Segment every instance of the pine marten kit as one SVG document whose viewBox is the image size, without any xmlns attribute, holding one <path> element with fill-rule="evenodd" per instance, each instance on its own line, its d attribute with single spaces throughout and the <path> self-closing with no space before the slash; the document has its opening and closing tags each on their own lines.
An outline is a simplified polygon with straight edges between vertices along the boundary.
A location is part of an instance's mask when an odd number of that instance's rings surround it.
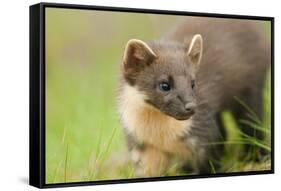
<svg viewBox="0 0 281 191">
<path fill-rule="evenodd" d="M 182 22 L 161 38 L 149 41 L 141 39 L 130 39 L 125 46 L 121 68 L 121 74 L 118 95 L 118 106 L 122 125 L 126 138 L 136 176 L 161 176 L 165 174 L 175 160 L 180 164 L 181 169 L 193 173 L 210 173 L 210 160 L 217 167 L 223 151 L 223 144 L 211 144 L 225 141 L 225 128 L 221 118 L 221 113 L 225 110 L 229 110 L 237 121 L 247 115 L 246 110 L 239 103 L 239 99 L 246 105 L 261 119 L 263 115 L 263 102 L 262 91 L 264 86 L 265 78 L 271 62 L 270 44 L 266 38 L 265 32 L 261 22 L 233 19 L 227 19 L 196 17 L 190 17 Z M 265 138 L 245 124 L 239 126 L 242 132 L 249 136 L 255 136 L 261 140 Z M 245 152 L 249 149 L 245 145 Z"/>
</svg>

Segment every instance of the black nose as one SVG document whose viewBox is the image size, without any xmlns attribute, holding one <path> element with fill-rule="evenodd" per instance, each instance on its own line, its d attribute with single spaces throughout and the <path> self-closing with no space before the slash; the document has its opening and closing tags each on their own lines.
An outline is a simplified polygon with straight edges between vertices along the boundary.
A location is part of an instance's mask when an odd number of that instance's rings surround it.
<svg viewBox="0 0 281 191">
<path fill-rule="evenodd" d="M 195 106 L 196 108 L 196 104 L 194 102 L 190 102 L 186 104 L 185 105 L 185 110 L 188 112 L 194 112 Z"/>
</svg>

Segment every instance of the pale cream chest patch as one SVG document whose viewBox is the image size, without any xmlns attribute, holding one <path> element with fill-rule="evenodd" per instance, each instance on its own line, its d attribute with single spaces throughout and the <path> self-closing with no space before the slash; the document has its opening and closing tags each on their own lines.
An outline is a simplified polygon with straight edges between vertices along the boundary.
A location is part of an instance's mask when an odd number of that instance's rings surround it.
<svg viewBox="0 0 281 191">
<path fill-rule="evenodd" d="M 121 115 L 121 119 L 124 124 L 124 128 L 137 139 L 138 142 L 142 143 L 149 144 L 161 150 L 171 153 L 179 154 L 184 155 L 189 153 L 188 145 L 179 138 L 189 133 L 192 121 L 192 119 L 181 121 L 175 119 L 162 113 L 162 112 L 144 102 L 145 96 L 135 88 L 128 85 L 125 85 L 120 95 L 119 106 L 119 111 Z"/>
</svg>

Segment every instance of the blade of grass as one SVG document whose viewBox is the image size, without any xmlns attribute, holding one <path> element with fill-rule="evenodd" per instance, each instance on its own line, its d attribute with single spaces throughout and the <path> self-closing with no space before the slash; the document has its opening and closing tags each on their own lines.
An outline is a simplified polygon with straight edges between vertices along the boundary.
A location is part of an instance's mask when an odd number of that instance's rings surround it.
<svg viewBox="0 0 281 191">
<path fill-rule="evenodd" d="M 235 96 L 235 98 L 234 96 L 235 100 L 249 112 L 249 117 L 256 122 L 261 126 L 262 126 L 262 122 L 254 111 L 248 106 L 247 105 L 246 103 L 239 98 Z"/>
<path fill-rule="evenodd" d="M 250 127 L 263 132 L 266 133 L 270 133 L 270 129 L 260 127 L 258 124 L 256 124 L 253 122 L 243 119 L 239 120 L 240 123 L 247 125 L 251 126 Z"/>
<path fill-rule="evenodd" d="M 55 183 L 56 178 L 59 170 L 61 167 L 62 161 L 60 161 L 56 168 L 53 178 L 52 182 Z"/>
<path fill-rule="evenodd" d="M 246 134 L 241 131 L 237 131 L 243 136 L 247 138 L 241 138 L 241 140 L 243 140 L 247 142 L 249 144 L 255 145 L 259 147 L 263 148 L 269 151 L 271 151 L 270 145 L 269 147 L 266 143 L 267 142 L 261 141 L 260 141 L 254 137 L 250 137 L 250 136 Z"/>
<path fill-rule="evenodd" d="M 66 182 L 67 178 L 67 173 L 68 159 L 68 142 L 67 145 L 65 158 L 65 162 L 64 173 L 64 182 Z"/>
<path fill-rule="evenodd" d="M 113 130 L 113 133 L 112 133 L 110 138 L 109 138 L 107 146 L 105 150 L 104 155 L 107 155 L 109 151 L 110 147 L 112 143 L 112 141 L 117 129 L 117 125 Z"/>
<path fill-rule="evenodd" d="M 95 161 L 94 172 L 91 178 L 92 180 L 92 178 L 95 179 L 97 175 L 97 167 L 96 169 L 98 161 L 104 161 L 106 157 L 109 152 L 110 147 L 112 143 L 112 141 L 116 132 L 117 128 L 117 125 L 113 130 L 113 131 L 110 137 L 106 146 L 106 148 L 104 152 L 101 152 L 99 151 L 98 155 Z"/>
<path fill-rule="evenodd" d="M 96 152 L 96 157 L 95 159 L 93 168 L 90 171 L 89 180 L 91 180 L 96 177 L 98 168 L 97 169 L 97 165 L 101 155 L 101 150 L 100 152 L 101 144 L 102 137 L 103 133 L 101 128 L 100 131 L 97 145 L 95 150 Z"/>
<path fill-rule="evenodd" d="M 226 144 L 224 145 L 238 144 L 245 144 L 248 142 L 242 141 L 227 141 L 223 142 L 215 142 L 204 144 L 201 145 L 206 146 L 219 145 Z"/>
<path fill-rule="evenodd" d="M 129 174 L 127 178 L 133 178 L 134 176 L 134 169 L 132 164 L 130 164 L 129 167 Z"/>
<path fill-rule="evenodd" d="M 216 171 L 213 164 L 211 160 L 209 160 L 209 164 L 211 168 L 212 173 L 215 174 L 216 172 Z"/>
<path fill-rule="evenodd" d="M 253 144 L 264 149 L 268 151 L 271 151 L 271 147 L 261 143 L 255 140 L 253 140 Z"/>
</svg>

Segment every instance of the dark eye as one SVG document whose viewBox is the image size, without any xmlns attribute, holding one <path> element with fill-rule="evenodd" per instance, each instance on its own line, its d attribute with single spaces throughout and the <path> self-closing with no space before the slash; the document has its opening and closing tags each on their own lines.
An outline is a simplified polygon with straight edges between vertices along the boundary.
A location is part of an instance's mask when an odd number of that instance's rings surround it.
<svg viewBox="0 0 281 191">
<path fill-rule="evenodd" d="M 195 87 L 195 80 L 192 80 L 191 83 L 191 88 L 194 89 Z"/>
<path fill-rule="evenodd" d="M 171 88 L 169 83 L 165 82 L 161 82 L 159 85 L 159 88 L 160 90 L 165 92 L 170 91 Z"/>
</svg>

